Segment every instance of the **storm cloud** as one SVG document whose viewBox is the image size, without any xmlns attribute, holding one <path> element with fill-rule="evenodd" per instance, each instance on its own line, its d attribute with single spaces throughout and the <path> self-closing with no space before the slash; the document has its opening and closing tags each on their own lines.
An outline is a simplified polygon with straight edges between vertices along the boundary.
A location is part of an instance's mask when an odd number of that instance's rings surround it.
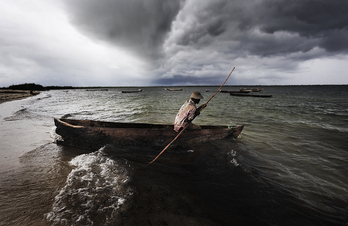
<svg viewBox="0 0 348 226">
<path fill-rule="evenodd" d="M 2 74 L 0 66 L 0 75 L 13 70 L 23 74 L 37 72 L 48 81 L 55 82 L 45 74 L 52 72 L 66 82 L 70 79 L 65 74 L 76 75 L 74 84 L 80 84 L 83 79 L 86 85 L 97 81 L 99 85 L 107 84 L 138 85 L 173 85 L 218 84 L 222 82 L 233 67 L 237 67 L 228 84 L 337 84 L 348 83 L 346 62 L 348 58 L 348 1 L 336 0 L 235 0 L 231 1 L 220 0 L 86 0 L 82 2 L 77 0 L 64 0 L 55 4 L 45 2 L 48 10 L 57 9 L 52 16 L 59 11 L 59 16 L 55 23 L 62 23 L 58 28 L 54 23 L 46 23 L 57 37 L 53 39 L 58 43 L 52 43 L 52 37 L 47 39 L 47 32 L 38 29 L 38 24 L 32 25 L 30 32 L 36 32 L 24 41 L 17 38 L 13 41 L 10 37 L 18 36 L 18 33 L 4 29 L 0 41 L 2 46 L 12 46 L 7 50 L 2 52 L 2 62 L 8 62 Z M 33 11 L 32 4 L 21 1 L 15 6 L 27 12 Z M 33 0 L 37 6 L 35 10 L 41 11 L 40 0 Z M 25 21 L 18 22 L 12 18 L 16 26 L 23 22 L 23 27 L 28 27 Z M 59 43 L 62 48 L 49 49 Z M 21 36 L 28 37 L 26 30 Z M 30 47 L 36 45 L 34 53 Z M 98 73 L 98 80 L 92 78 Z M 7 57 L 10 51 L 12 58 Z M 42 37 L 43 41 L 35 36 Z"/>
<path fill-rule="evenodd" d="M 188 0 L 184 1 L 158 0 L 139 1 L 135 0 L 121 1 L 104 0 L 100 1 L 84 1 L 83 5 L 78 1 L 69 1 L 65 1 L 71 13 L 72 22 L 83 32 L 94 37 L 122 47 L 131 51 L 147 60 L 151 65 L 157 76 L 158 82 L 177 83 L 197 77 L 206 77 L 208 84 L 211 76 L 218 76 L 229 71 L 240 60 L 243 66 L 253 58 L 257 58 L 255 63 L 266 69 L 282 66 L 284 71 L 296 70 L 299 64 L 306 60 L 317 59 L 328 56 L 346 55 L 348 50 L 348 16 L 348 2 L 337 0 L 330 1 L 322 0 L 285 1 L 279 0 L 245 1 L 237 0 L 233 1 L 217 0 Z M 265 65 L 269 60 L 276 59 L 275 65 Z"/>
<path fill-rule="evenodd" d="M 180 1 L 156 0 L 143 1 L 133 0 L 104 0 L 100 1 L 88 0 L 83 2 L 75 0 L 72 1 L 68 0 L 66 2 L 71 12 L 70 16 L 73 23 L 84 32 L 92 37 L 106 41 L 124 48 L 133 51 L 142 56 L 155 60 L 162 57 L 163 45 L 166 36 L 170 31 L 172 23 L 179 11 L 181 7 Z"/>
</svg>

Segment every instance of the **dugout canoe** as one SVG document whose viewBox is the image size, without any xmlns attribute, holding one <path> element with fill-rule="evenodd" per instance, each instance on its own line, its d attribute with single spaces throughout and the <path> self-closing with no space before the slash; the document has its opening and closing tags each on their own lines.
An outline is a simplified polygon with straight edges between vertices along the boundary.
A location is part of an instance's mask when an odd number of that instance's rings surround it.
<svg viewBox="0 0 348 226">
<path fill-rule="evenodd" d="M 184 89 L 180 88 L 175 89 L 173 88 L 165 88 L 165 90 L 170 91 L 181 91 Z"/>
<path fill-rule="evenodd" d="M 222 90 L 219 92 L 226 93 L 248 93 L 251 91 L 247 91 L 233 90 Z"/>
<path fill-rule="evenodd" d="M 142 92 L 142 89 L 137 89 L 139 90 L 126 90 L 120 91 L 123 93 L 135 93 Z"/>
<path fill-rule="evenodd" d="M 230 93 L 231 96 L 235 96 L 250 97 L 254 97 L 269 98 L 273 96 L 274 95 L 262 94 L 253 94 L 237 93 Z"/>
<path fill-rule="evenodd" d="M 248 93 L 252 92 L 252 89 L 241 88 L 240 91 L 242 93 Z"/>
<path fill-rule="evenodd" d="M 78 120 L 62 118 L 61 119 L 53 118 L 56 126 L 56 133 L 62 137 L 62 141 L 57 140 L 57 143 L 69 146 L 94 150 L 96 150 L 108 144 L 119 147 L 130 147 L 163 148 L 175 138 L 177 134 L 173 129 L 173 125 L 172 125 L 137 123 L 128 123 L 110 122 L 90 120 Z M 201 126 L 202 130 L 188 130 L 183 132 L 173 144 L 173 146 L 179 146 L 186 147 L 206 142 L 228 138 L 237 138 L 243 130 L 244 125 L 238 125 L 234 126 Z"/>
</svg>

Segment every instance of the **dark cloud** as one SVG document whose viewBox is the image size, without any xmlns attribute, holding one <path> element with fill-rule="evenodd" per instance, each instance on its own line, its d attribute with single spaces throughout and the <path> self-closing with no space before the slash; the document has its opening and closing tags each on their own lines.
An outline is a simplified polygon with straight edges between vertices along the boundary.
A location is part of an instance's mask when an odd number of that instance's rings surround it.
<svg viewBox="0 0 348 226">
<path fill-rule="evenodd" d="M 86 32 L 94 36 L 125 47 L 154 58 L 161 56 L 164 41 L 171 29 L 174 21 L 181 18 L 183 27 L 191 25 L 190 29 L 185 30 L 176 40 L 176 44 L 185 46 L 198 43 L 201 38 L 208 36 L 212 39 L 226 32 L 230 38 L 240 43 L 253 54 L 263 55 L 276 54 L 266 50 L 272 47 L 280 47 L 279 41 L 275 38 L 253 37 L 250 31 L 257 29 L 266 34 L 273 34 L 277 32 L 288 32 L 292 34 L 298 34 L 301 38 L 295 37 L 292 42 L 282 43 L 281 50 L 286 46 L 291 51 L 306 51 L 317 46 L 321 47 L 329 51 L 347 51 L 347 42 L 341 42 L 348 34 L 348 2 L 340 0 L 320 0 L 286 1 L 274 0 L 252 1 L 191 1 L 192 9 L 188 8 L 179 14 L 185 4 L 190 5 L 189 1 L 170 0 L 150 0 L 146 1 L 132 0 L 107 0 L 95 1 L 89 0 L 82 2 L 74 0 L 68 0 L 67 5 L 70 10 L 73 23 Z M 230 24 L 238 24 L 238 30 L 228 29 Z M 303 45 L 303 40 L 309 40 L 308 45 Z M 239 37 L 235 37 L 235 33 L 240 33 Z M 247 44 L 253 42 L 258 44 Z M 190 24 L 193 19 L 194 23 Z M 315 42 L 308 39 L 316 40 Z"/>
<path fill-rule="evenodd" d="M 295 70 L 297 65 L 306 60 L 342 54 L 347 54 L 348 50 L 348 1 L 336 0 L 264 0 L 254 1 L 236 0 L 232 1 L 222 0 L 112 0 L 88 1 L 66 0 L 67 7 L 71 13 L 72 22 L 82 31 L 92 36 L 130 50 L 152 63 L 152 68 L 158 79 L 154 83 L 174 83 L 180 81 L 187 83 L 197 79 L 198 74 L 202 76 L 201 84 L 208 84 L 214 76 L 222 76 L 231 69 L 233 63 L 251 64 L 256 62 L 248 60 L 257 55 L 259 62 L 265 62 L 264 58 L 280 58 L 277 62 L 273 60 L 269 68 L 275 68 L 285 65 L 291 65 L 291 70 Z M 202 73 L 206 65 L 211 65 L 214 69 L 209 76 Z"/>
<path fill-rule="evenodd" d="M 322 37 L 327 31 L 338 30 L 344 30 L 347 26 L 348 20 L 347 16 L 348 2 L 346 1 L 334 0 L 330 1 L 320 0 L 287 1 L 279 1 L 273 0 L 271 1 L 265 1 L 264 8 L 267 9 L 271 9 L 262 17 L 267 18 L 268 23 L 259 24 L 264 32 L 271 33 L 281 30 L 294 32 L 298 33 L 302 36 L 313 37 L 317 36 Z"/>
<path fill-rule="evenodd" d="M 123 47 L 126 49 L 131 49 L 142 56 L 154 59 L 161 57 L 161 49 L 165 36 L 170 30 L 172 22 L 180 9 L 181 1 L 163 0 L 149 0 L 145 1 L 133 0 L 87 0 L 82 2 L 77 0 L 67 0 L 66 2 L 68 11 L 70 11 L 70 16 L 72 21 L 79 29 L 93 37 L 95 37 Z"/>
<path fill-rule="evenodd" d="M 329 52 L 336 52 L 338 51 L 347 53 L 348 49 L 347 42 L 342 40 L 348 37 L 348 19 L 347 15 L 348 11 L 348 1 L 332 0 L 334 1 L 318 0 L 288 1 L 270 0 L 265 0 L 254 6 L 254 14 L 251 18 L 243 14 L 240 26 L 241 30 L 246 32 L 251 29 L 256 27 L 266 34 L 274 34 L 277 32 L 287 32 L 291 34 L 298 34 L 300 38 L 295 38 L 289 43 L 287 42 L 282 44 L 287 46 L 289 52 L 301 51 L 305 52 L 316 47 L 322 48 Z M 276 41 L 264 44 L 271 47 L 273 43 L 278 46 Z M 259 52 L 256 47 L 256 52 Z"/>
</svg>

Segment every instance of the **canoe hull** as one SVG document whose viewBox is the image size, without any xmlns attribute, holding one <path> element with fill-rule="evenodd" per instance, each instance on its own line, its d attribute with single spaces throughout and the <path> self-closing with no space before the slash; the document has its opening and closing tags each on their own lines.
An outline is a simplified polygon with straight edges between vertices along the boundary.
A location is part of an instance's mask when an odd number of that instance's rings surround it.
<svg viewBox="0 0 348 226">
<path fill-rule="evenodd" d="M 137 89 L 139 90 L 126 90 L 120 91 L 123 93 L 135 93 L 142 92 L 142 89 Z"/>
<path fill-rule="evenodd" d="M 219 92 L 226 93 L 250 93 L 250 91 L 246 91 L 234 90 L 222 90 Z"/>
<path fill-rule="evenodd" d="M 119 147 L 130 147 L 163 148 L 175 138 L 177 134 L 173 129 L 173 125 L 164 125 L 133 123 L 120 123 L 86 120 L 60 119 L 55 118 L 56 133 L 61 136 L 63 140 L 62 144 L 80 148 L 96 150 L 108 144 Z M 232 137 L 233 138 L 237 138 L 241 132 L 244 126 L 241 125 L 231 127 L 223 126 L 202 126 L 202 130 L 190 130 L 184 131 L 174 143 L 174 145 L 185 146 L 189 146 L 210 141 Z"/>
<path fill-rule="evenodd" d="M 180 89 L 175 89 L 167 88 L 164 90 L 171 91 L 182 91 L 184 89 L 178 88 Z"/>
</svg>

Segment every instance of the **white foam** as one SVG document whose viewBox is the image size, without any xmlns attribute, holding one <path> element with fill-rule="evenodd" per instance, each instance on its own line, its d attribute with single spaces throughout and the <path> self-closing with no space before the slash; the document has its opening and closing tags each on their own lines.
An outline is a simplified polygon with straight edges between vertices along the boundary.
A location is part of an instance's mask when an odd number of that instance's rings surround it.
<svg viewBox="0 0 348 226">
<path fill-rule="evenodd" d="M 98 222 L 113 222 L 114 218 L 118 216 L 121 210 L 120 209 L 133 194 L 132 188 L 128 185 L 129 179 L 127 170 L 115 161 L 103 155 L 102 149 L 93 153 L 80 155 L 71 160 L 70 164 L 75 167 L 68 176 L 66 184 L 55 198 L 55 202 L 53 204 L 52 211 L 46 214 L 47 220 L 58 224 L 70 225 L 76 222 L 82 225 L 94 225 L 94 219 L 92 216 L 98 215 Z"/>
<path fill-rule="evenodd" d="M 235 158 L 234 158 L 229 162 L 232 164 L 237 167 L 238 165 L 239 167 L 239 164 Z"/>
<path fill-rule="evenodd" d="M 232 158 L 230 161 L 230 163 L 237 167 L 238 165 L 239 167 L 239 164 L 236 159 L 237 158 L 237 154 L 236 151 L 232 150 L 231 151 L 230 153 L 229 153 Z"/>
<path fill-rule="evenodd" d="M 53 142 L 59 141 L 63 141 L 63 139 L 60 135 L 55 132 L 56 130 L 56 126 L 54 126 L 53 128 L 52 126 L 50 133 L 50 137 L 55 141 Z"/>
</svg>

